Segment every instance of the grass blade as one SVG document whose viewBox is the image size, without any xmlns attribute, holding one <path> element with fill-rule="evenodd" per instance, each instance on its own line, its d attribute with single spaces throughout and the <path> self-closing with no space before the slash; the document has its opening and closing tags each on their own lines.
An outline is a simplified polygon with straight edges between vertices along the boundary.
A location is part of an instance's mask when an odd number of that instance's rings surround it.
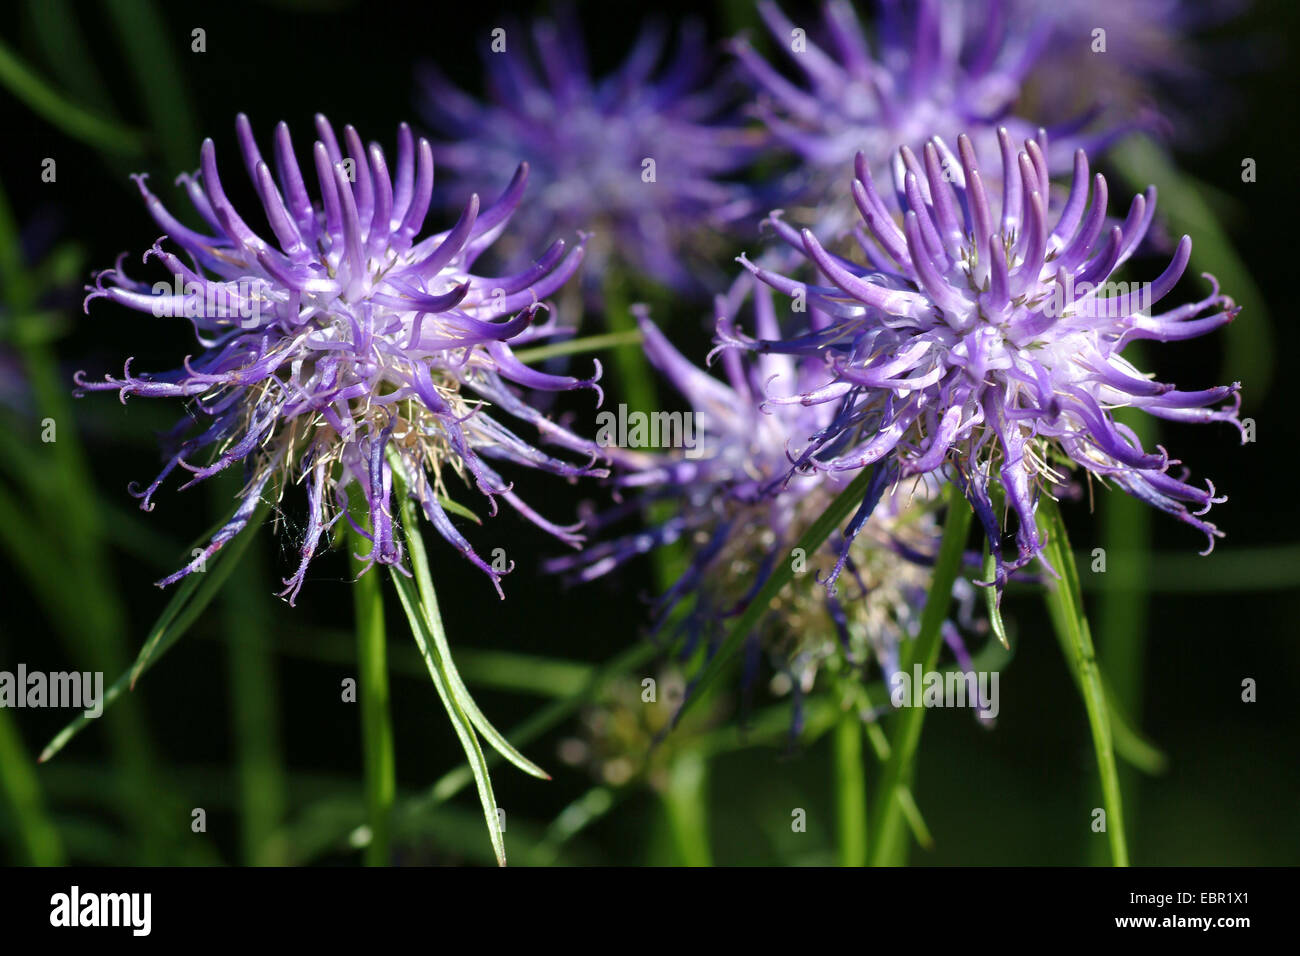
<svg viewBox="0 0 1300 956">
<path fill-rule="evenodd" d="M 152 0 L 105 0 L 105 6 L 114 25 L 124 53 L 124 60 L 149 119 L 149 124 L 164 154 L 165 161 L 174 173 L 195 168 L 199 140 L 194 124 L 195 113 L 186 91 L 188 85 L 172 40 Z"/>
<path fill-rule="evenodd" d="M 537 778 L 549 780 L 551 776 L 524 756 L 497 730 L 480 710 L 456 668 L 444 628 L 413 501 L 409 496 L 404 495 L 402 510 L 405 537 L 412 568 L 420 596 L 420 606 L 451 694 L 472 724 L 491 746 L 516 767 Z M 393 456 L 394 471 L 402 477 L 400 458 Z M 398 483 L 405 489 L 405 480 Z"/>
<path fill-rule="evenodd" d="M 982 589 L 985 593 L 986 609 L 992 631 L 1004 649 L 1009 649 L 1010 645 L 1004 623 L 1000 613 L 999 596 L 995 587 L 987 587 Z M 996 561 L 986 542 L 984 548 L 984 556 L 982 568 L 982 581 L 991 582 L 996 578 Z"/>
<path fill-rule="evenodd" d="M 64 852 L 59 831 L 46 814 L 40 785 L 18 732 L 15 722 L 6 708 L 0 708 L 0 795 L 8 798 L 18 840 L 28 863 L 37 866 L 57 866 L 63 863 Z"/>
<path fill-rule="evenodd" d="M 505 848 L 487 763 L 471 722 L 450 692 L 446 673 L 415 588 L 399 571 L 392 570 L 390 574 L 411 627 L 412 633 L 423 656 L 436 689 L 469 761 L 486 821 L 489 834 L 498 864 L 502 866 L 506 864 Z"/>
<path fill-rule="evenodd" d="M 883 772 L 869 831 L 873 836 L 869 856 L 871 866 L 905 862 L 906 848 L 904 802 L 899 798 L 902 791 L 910 786 L 926 708 L 910 706 L 901 708 L 894 718 L 895 730 L 891 740 L 890 755 Z M 942 641 L 941 629 L 951 603 L 953 586 L 960 569 L 972 513 L 957 485 L 947 485 L 947 512 L 940 547 L 917 635 L 910 647 L 905 646 L 900 653 L 900 670 L 909 672 L 914 662 L 920 662 L 925 673 L 935 670 Z"/>
<path fill-rule="evenodd" d="M 442 664 L 448 687 L 460 708 L 492 747 L 516 767 L 537 778 L 549 780 L 551 776 L 520 753 L 490 722 L 476 704 L 455 666 L 447 640 L 418 527 L 413 524 L 414 516 L 413 512 L 407 516 L 406 540 L 421 599 L 421 608 L 426 617 L 429 632 Z"/>
<path fill-rule="evenodd" d="M 603 817 L 629 792 L 629 788 L 614 790 L 601 784 L 589 790 L 562 810 L 547 828 L 533 853 L 533 862 L 537 865 L 554 865 L 564 844 L 585 829 Z"/>
<path fill-rule="evenodd" d="M 27 0 L 28 13 L 44 58 L 60 83 L 78 102 L 106 117 L 116 119 L 112 103 L 102 76 L 97 69 L 80 26 L 80 19 L 70 0 Z"/>
<path fill-rule="evenodd" d="M 138 155 L 144 150 L 144 138 L 139 132 L 123 125 L 109 121 L 85 110 L 67 100 L 0 41 L 0 83 L 38 115 L 67 135 L 95 147 L 117 154 Z"/>
<path fill-rule="evenodd" d="M 150 631 L 134 665 L 105 690 L 103 705 L 105 710 L 125 691 L 133 687 L 137 679 L 141 676 L 182 637 L 216 596 L 229 573 L 253 538 L 269 511 L 269 505 L 264 503 L 257 508 L 244 530 L 210 560 L 207 571 L 185 578 Z M 80 715 L 68 724 L 46 747 L 38 759 L 44 763 L 55 755 L 93 719 Z"/>
</svg>

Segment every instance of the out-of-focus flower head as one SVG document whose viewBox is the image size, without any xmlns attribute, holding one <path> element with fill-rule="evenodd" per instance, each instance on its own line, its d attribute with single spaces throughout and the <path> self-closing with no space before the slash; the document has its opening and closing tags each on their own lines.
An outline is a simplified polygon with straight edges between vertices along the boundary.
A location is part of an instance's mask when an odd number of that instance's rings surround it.
<svg viewBox="0 0 1300 956">
<path fill-rule="evenodd" d="M 726 701 L 719 697 L 711 705 L 688 714 L 678 726 L 673 726 L 687 691 L 687 680 L 680 670 L 670 665 L 659 670 L 652 679 L 625 677 L 609 682 L 580 716 L 579 734 L 560 741 L 559 758 L 571 766 L 584 767 L 605 786 L 620 787 L 639 782 L 663 793 L 670 787 L 673 764 L 683 750 L 687 750 L 713 725 L 721 722 Z"/>
<path fill-rule="evenodd" d="M 508 253 L 561 231 L 591 230 L 589 275 L 600 278 L 610 263 L 622 264 L 680 292 L 697 288 L 692 269 L 717 231 L 755 207 L 745 188 L 726 178 L 747 164 L 756 151 L 761 132 L 740 127 L 730 119 L 736 89 L 714 77 L 713 62 L 700 24 L 683 23 L 675 53 L 661 68 L 667 31 L 659 24 L 647 25 L 621 67 L 601 79 L 592 78 L 576 17 L 563 13 L 558 20 L 537 20 L 531 25 L 532 53 L 526 28 L 515 26 L 493 30 L 485 55 L 488 101 L 482 103 L 458 89 L 431 66 L 424 71 L 423 100 L 425 118 L 447 141 L 433 144 L 435 159 L 461 177 L 456 187 L 507 174 L 522 158 L 532 165 L 537 194 L 520 216 Z"/>
<path fill-rule="evenodd" d="M 852 207 L 827 201 L 830 196 L 844 194 L 839 181 L 857 153 L 862 152 L 873 167 L 888 164 L 900 143 L 916 148 L 936 136 L 950 143 L 958 133 L 967 132 L 982 159 L 997 156 L 996 129 L 1004 125 L 1018 140 L 1034 136 L 1040 124 L 1016 112 L 1023 83 L 1039 61 L 1053 29 L 1041 18 L 1027 28 L 1012 29 L 1010 0 L 919 0 L 915 3 L 881 2 L 873 44 L 848 0 L 828 0 L 823 4 L 820 31 L 789 19 L 774 0 L 763 0 L 757 5 L 773 41 L 794 68 L 795 80 L 761 57 L 743 36 L 731 46 L 760 95 L 757 110 L 775 139 L 798 157 L 800 164 L 790 188 L 796 199 L 820 206 L 817 228 L 825 234 L 847 226 Z M 1094 153 L 1133 127 L 1094 128 L 1089 103 L 1082 109 L 1056 114 L 1047 128 L 1053 147 L 1047 158 L 1052 173 L 1068 171 L 1074 147 L 1085 147 Z"/>
<path fill-rule="evenodd" d="M 543 300 L 575 273 L 583 254 L 557 240 L 528 267 L 513 275 L 488 278 L 472 272 L 476 258 L 503 232 L 523 197 L 528 168 L 521 165 L 505 193 L 484 209 L 473 195 L 451 229 L 422 235 L 435 174 L 431 145 L 400 126 L 393 174 L 379 144 L 364 146 L 355 129 L 345 126 L 342 147 L 328 121 L 318 115 L 311 161 L 320 198 L 312 199 L 284 122 L 275 128 L 273 167 L 263 160 L 246 116 L 236 121 L 240 151 L 273 237 L 263 239 L 234 208 L 219 177 L 214 143 L 203 142 L 199 174 L 178 177 L 208 231 L 192 231 L 172 215 L 139 175 L 135 182 L 163 236 L 143 257 L 163 264 L 170 279 L 152 285 L 129 278 L 119 265 L 99 274 L 86 302 L 101 297 L 152 315 L 189 319 L 202 350 L 169 374 L 136 375 L 129 359 L 122 375 L 94 382 L 77 373 L 79 389 L 186 400 L 188 413 L 164 439 L 165 466 L 151 485 L 131 491 L 149 511 L 161 482 L 178 469 L 190 476 L 183 489 L 241 463 L 246 481 L 236 512 L 192 563 L 158 583 L 161 587 L 187 576 L 245 527 L 265 495 L 277 496 L 293 481 L 307 485 L 308 517 L 298 570 L 283 583 L 291 604 L 324 534 L 344 515 L 359 529 L 368 510 L 369 561 L 401 567 L 402 549 L 393 524 L 395 476 L 443 538 L 499 584 L 502 571 L 484 562 L 447 516 L 450 472 L 477 487 L 495 512 L 499 497 L 541 528 L 576 546 L 576 527 L 559 526 L 532 511 L 491 463 L 502 462 L 570 477 L 604 472 L 557 458 L 527 443 L 502 422 L 501 413 L 535 427 L 545 441 L 580 452 L 590 447 L 531 408 L 513 386 L 556 391 L 596 386 L 592 380 L 541 374 L 520 363 L 511 347 L 550 334 Z"/>
<path fill-rule="evenodd" d="M 1192 112 L 1203 118 L 1208 103 L 1220 100 L 1222 71 L 1213 77 L 1206 71 L 1210 53 L 1197 39 L 1197 32 L 1237 16 L 1249 5 L 1243 0 L 1056 0 L 1012 0 L 1012 21 L 1022 34 L 1049 30 L 1049 62 L 1026 78 L 1027 91 L 1041 114 L 1068 115 L 1100 102 L 1129 113 L 1157 110 L 1169 120 Z M 1195 124 L 1195 136 L 1180 136 L 1190 143 L 1210 133 L 1201 121 Z"/>
<path fill-rule="evenodd" d="M 690 556 L 685 571 L 657 603 L 658 630 L 682 609 L 676 623 L 685 637 L 681 653 L 711 655 L 726 636 L 729 621 L 742 612 L 780 563 L 791 562 L 796 576 L 781 591 L 745 645 L 744 685 L 750 692 L 764 656 L 796 696 L 810 688 L 820 668 L 861 673 L 872 662 L 891 675 L 897 668 L 899 643 L 911 634 L 931 576 L 924 560 L 936 554 L 938 537 L 927 481 L 889 493 L 897 473 L 888 463 L 879 468 L 855 517 L 816 554 L 798 553 L 798 539 L 851 481 L 852 475 L 827 470 L 790 476 L 789 449 L 836 422 L 836 410 L 824 403 L 764 404 L 769 387 L 809 390 L 825 377 L 821 355 L 771 352 L 751 356 L 736 348 L 719 349 L 725 382 L 686 360 L 642 310 L 639 316 L 647 358 L 687 402 L 688 413 L 656 413 L 678 447 L 666 453 L 620 447 L 611 431 L 597 434 L 615 467 L 612 481 L 622 498 L 620 506 L 589 521 L 594 533 L 630 515 L 652 516 L 650 527 L 632 534 L 606 534 L 579 553 L 550 561 L 547 568 L 583 581 L 597 578 L 635 557 L 674 542 L 683 541 Z M 736 318 L 748 300 L 759 337 L 776 340 L 781 333 L 771 291 L 744 273 L 716 303 L 719 340 L 736 339 Z M 826 335 L 833 325 L 830 315 L 813 306 L 806 315 L 789 317 L 813 339 Z M 653 514 L 666 501 L 672 516 L 655 524 Z"/>
<path fill-rule="evenodd" d="M 1163 449 L 1145 450 L 1132 430 L 1114 419 L 1113 409 L 1130 405 L 1160 418 L 1183 422 L 1227 421 L 1238 428 L 1239 384 L 1186 392 L 1154 380 L 1122 357 L 1123 349 L 1135 340 L 1176 341 L 1204 334 L 1232 320 L 1239 311 L 1214 283 L 1207 297 L 1154 315 L 1152 308 L 1172 291 L 1188 264 L 1192 240 L 1183 236 L 1166 271 L 1152 282 L 1116 282 L 1116 270 L 1128 260 L 1152 222 L 1155 188 L 1135 197 L 1122 224 L 1107 225 L 1107 184 L 1099 174 L 1090 181 L 1088 157 L 1079 150 L 1068 198 L 1048 217 L 1048 166 L 1039 141 L 1029 139 L 1017 154 L 1005 129 L 1000 135 L 1003 166 L 1000 202 L 986 191 L 970 139 L 960 137 L 958 175 L 945 174 L 937 144 L 928 144 L 921 159 L 905 147 L 899 153 L 905 214 L 901 228 L 885 205 L 863 155 L 857 156 L 852 194 L 868 232 L 857 233 L 868 267 L 828 253 L 810 230 L 796 231 L 775 217 L 773 228 L 814 263 L 830 285 L 805 284 L 741 258 L 763 282 L 827 312 L 835 320 L 829 330 L 797 340 L 733 339 L 736 346 L 820 356 L 827 370 L 814 388 L 796 388 L 768 398 L 769 404 L 828 405 L 835 418 L 796 455 L 796 468 L 841 474 L 893 459 L 904 476 L 949 474 L 959 483 L 982 524 L 997 562 L 996 585 L 1043 551 L 1033 516 L 1038 495 L 1076 465 L 1205 533 L 1211 546 L 1219 531 L 1201 516 L 1217 501 L 1213 487 L 1196 488 Z M 1016 557 L 1004 558 L 1001 497 L 1016 520 Z"/>
</svg>

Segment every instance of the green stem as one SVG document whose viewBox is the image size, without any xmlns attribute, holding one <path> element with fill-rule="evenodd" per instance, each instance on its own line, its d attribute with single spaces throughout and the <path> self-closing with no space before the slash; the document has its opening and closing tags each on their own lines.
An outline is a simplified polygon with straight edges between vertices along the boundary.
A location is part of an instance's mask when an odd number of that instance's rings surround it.
<svg viewBox="0 0 1300 956">
<path fill-rule="evenodd" d="M 619 331 L 578 338 L 554 344 L 523 349 L 515 352 L 515 357 L 523 362 L 532 363 L 568 355 L 580 354 L 608 349 L 639 347 L 643 337 L 639 329 L 631 328 Z"/>
<path fill-rule="evenodd" d="M 679 864 L 690 867 L 708 867 L 712 865 L 708 828 L 707 798 L 708 782 L 708 763 L 703 753 L 695 749 L 689 749 L 676 756 L 670 766 L 667 786 L 661 797 Z"/>
<path fill-rule="evenodd" d="M 1119 778 L 1115 759 L 1107 700 L 1083 606 L 1077 570 L 1064 525 L 1056 501 L 1045 499 L 1039 509 L 1040 526 L 1046 541 L 1044 551 L 1048 560 L 1061 576 L 1059 581 L 1049 583 L 1045 593 L 1050 615 L 1084 701 L 1100 776 L 1106 828 L 1114 866 L 1128 866 L 1128 861 Z"/>
<path fill-rule="evenodd" d="M 1127 714 L 1135 727 L 1141 727 L 1142 689 L 1149 605 L 1150 556 L 1152 513 L 1150 508 L 1128 495 L 1112 492 L 1101 501 L 1102 541 L 1108 561 L 1106 573 L 1121 576 L 1132 583 L 1132 589 L 1103 590 L 1096 599 L 1097 641 L 1099 657 L 1105 661 L 1108 686 L 1116 707 Z M 1142 777 L 1130 764 L 1119 767 L 1120 784 L 1126 797 L 1126 823 L 1131 835 L 1134 827 L 1136 800 Z M 1121 420 L 1134 430 L 1144 447 L 1152 447 L 1156 438 L 1153 423 L 1146 415 L 1123 415 L 1126 410 L 1120 410 Z M 1092 841 L 1091 846 L 1100 854 L 1100 843 Z"/>
<path fill-rule="evenodd" d="M 836 807 L 838 824 L 837 836 L 839 864 L 845 867 L 860 867 L 865 865 L 867 857 L 867 803 L 865 769 L 863 757 L 863 724 L 855 709 L 851 708 L 842 714 L 835 728 L 833 741 Z"/>
<path fill-rule="evenodd" d="M 905 706 L 893 718 L 895 726 L 890 755 L 883 772 L 869 831 L 875 839 L 869 850 L 868 861 L 873 866 L 901 863 L 906 859 L 908 829 L 903 791 L 911 789 L 915 758 L 925 715 L 925 707 Z M 947 496 L 948 511 L 940 547 L 918 633 L 910 648 L 904 647 L 899 664 L 904 673 L 910 672 L 914 662 L 920 662 L 925 673 L 935 670 L 941 644 L 941 628 L 951 602 L 952 588 L 959 571 L 971 519 L 971 511 L 956 485 L 949 484 Z"/>
<path fill-rule="evenodd" d="M 657 406 L 657 395 L 651 368 L 643 350 L 639 348 L 619 348 L 612 354 L 622 388 L 622 396 L 631 411 L 650 413 Z M 639 328 L 631 313 L 621 276 L 612 272 L 602 289 L 603 316 L 611 335 L 625 337 L 631 334 L 640 335 Z"/>
<path fill-rule="evenodd" d="M 387 865 L 388 861 L 392 811 L 395 800 L 395 756 L 390 712 L 383 602 L 380 577 L 375 568 L 364 574 L 360 573 L 365 563 L 356 557 L 356 553 L 368 553 L 373 543 L 355 530 L 350 530 L 350 542 L 353 549 L 352 566 L 358 577 L 353 583 L 358 669 L 358 695 L 361 708 L 361 725 L 363 741 L 364 787 L 370 838 L 365 851 L 364 861 L 367 866 Z"/>
</svg>

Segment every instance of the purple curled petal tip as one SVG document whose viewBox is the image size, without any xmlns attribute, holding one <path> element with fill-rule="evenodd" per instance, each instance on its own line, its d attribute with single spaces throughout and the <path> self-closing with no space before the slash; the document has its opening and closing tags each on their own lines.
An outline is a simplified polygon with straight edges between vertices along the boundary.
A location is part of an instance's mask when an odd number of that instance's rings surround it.
<svg viewBox="0 0 1300 956">
<path fill-rule="evenodd" d="M 511 356 L 508 341 L 535 341 L 560 330 L 557 323 L 535 324 L 543 299 L 570 277 L 581 260 L 582 245 L 564 257 L 561 243 L 506 281 L 475 273 L 472 260 L 507 230 L 511 212 L 526 208 L 524 163 L 501 203 L 481 212 L 475 198 L 452 228 L 419 238 L 433 181 L 428 144 L 417 150 L 403 130 L 392 169 L 376 145 L 365 151 L 354 128 L 344 129 L 351 169 L 327 120 L 317 116 L 316 162 L 321 198 L 312 199 L 293 154 L 286 126 L 277 126 L 274 170 L 263 161 L 246 116 L 236 118 L 239 146 L 276 241 L 257 236 L 221 189 L 214 142 L 203 141 L 199 177 L 182 179 L 200 217 L 217 231 L 216 238 L 169 226 L 166 238 L 181 250 L 175 257 L 156 242 L 143 254 L 146 264 L 172 270 L 166 293 L 126 277 L 121 262 L 97 274 L 84 302 L 105 297 L 131 309 L 190 320 L 200 347 L 169 373 L 136 377 L 126 362 L 121 378 L 73 376 L 79 390 L 187 400 L 191 411 L 162 441 L 167 464 L 152 484 L 131 489 L 149 511 L 154 493 L 170 475 L 187 474 L 187 488 L 237 464 L 247 480 L 237 511 L 194 562 L 158 583 L 166 587 L 196 570 L 247 525 L 265 490 L 303 483 L 307 487 L 308 521 L 298 570 L 284 581 L 281 596 L 295 604 L 322 537 L 343 514 L 360 531 L 363 516 L 373 548 L 359 560 L 405 570 L 392 497 L 399 482 L 453 548 L 470 557 L 472 549 L 436 503 L 448 474 L 458 474 L 487 497 L 493 514 L 500 494 L 526 519 L 566 541 L 572 534 L 531 509 L 494 470 L 499 461 L 573 478 L 599 475 L 588 442 L 545 417 L 516 388 L 593 388 L 604 399 L 595 378 L 585 381 L 535 372 Z M 503 418 L 533 425 L 559 453 L 551 455 L 521 439 Z M 155 221 L 176 222 L 138 176 L 136 181 Z M 364 503 L 365 515 L 335 509 L 354 489 Z M 481 564 L 500 595 L 500 572 Z M 494 281 L 510 285 L 494 296 Z"/>
</svg>

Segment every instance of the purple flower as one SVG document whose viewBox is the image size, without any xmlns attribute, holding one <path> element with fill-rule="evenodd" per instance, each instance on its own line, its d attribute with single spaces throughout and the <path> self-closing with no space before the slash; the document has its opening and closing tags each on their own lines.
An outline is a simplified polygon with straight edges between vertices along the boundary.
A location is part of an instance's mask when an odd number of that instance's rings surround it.
<svg viewBox="0 0 1300 956">
<path fill-rule="evenodd" d="M 731 86 L 713 83 L 704 34 L 697 23 L 683 25 L 674 58 L 658 69 L 666 37 L 661 26 L 647 26 L 621 67 L 598 81 L 590 75 L 578 22 L 567 16 L 558 22 L 539 20 L 531 26 L 535 58 L 527 52 L 523 27 L 498 28 L 485 55 L 489 103 L 478 102 L 451 84 L 431 66 L 424 71 L 424 110 L 427 121 L 449 140 L 433 144 L 437 161 L 473 182 L 505 175 L 523 158 L 531 164 L 539 193 L 522 213 L 516 237 L 526 249 L 540 237 L 576 230 L 592 230 L 590 276 L 603 276 L 610 261 L 623 263 L 666 285 L 687 291 L 697 284 L 683 260 L 693 262 L 718 229 L 754 207 L 743 187 L 724 178 L 746 164 L 755 152 L 758 136 L 727 121 Z"/>
<path fill-rule="evenodd" d="M 505 229 L 524 192 L 527 168 L 521 165 L 505 194 L 483 210 L 474 195 L 451 230 L 421 236 L 434 182 L 432 148 L 400 126 L 394 175 L 377 143 L 365 148 L 352 126 L 344 128 L 343 150 L 326 118 L 317 115 L 313 163 L 320 199 L 311 199 L 285 123 L 278 124 L 274 141 L 275 176 L 260 154 L 245 115 L 236 121 L 241 154 L 275 241 L 258 236 L 232 205 L 219 178 L 213 141 L 203 142 L 199 175 L 178 177 L 208 232 L 194 232 L 172 216 L 139 175 L 135 179 L 155 221 L 182 256 L 156 242 L 143 258 L 158 260 L 171 275 L 153 286 L 127 278 L 120 265 L 100 274 L 86 299 L 106 298 L 138 311 L 190 319 L 202 351 L 173 373 L 133 375 L 129 359 L 121 378 L 75 379 L 82 390 L 187 400 L 187 414 L 164 439 L 165 467 L 148 487 L 131 491 L 149 511 L 159 485 L 178 468 L 190 475 L 183 489 L 242 462 L 246 484 L 234 515 L 193 562 L 158 583 L 167 586 L 192 572 L 243 528 L 265 495 L 278 496 L 289 483 L 305 483 L 309 510 L 299 566 L 282 592 L 293 603 L 322 538 L 343 514 L 359 528 L 348 499 L 352 486 L 368 511 L 372 548 L 365 560 L 402 567 L 402 548 L 393 530 L 394 472 L 443 538 L 489 576 L 500 594 L 501 570 L 484 562 L 447 516 L 449 472 L 475 484 L 495 513 L 498 496 L 538 526 L 576 546 L 576 527 L 556 526 L 533 511 L 489 462 L 506 462 L 569 477 L 604 472 L 551 456 L 518 437 L 489 407 L 535 427 L 550 443 L 579 452 L 590 447 L 528 406 L 513 386 L 566 391 L 595 383 L 532 371 L 515 358 L 511 347 L 550 334 L 553 323 L 537 324 L 547 297 L 574 273 L 582 257 L 582 245 L 567 254 L 560 239 L 517 275 L 484 277 L 472 272 L 475 260 Z"/>
<path fill-rule="evenodd" d="M 1067 114 L 1100 101 L 1130 110 L 1149 109 L 1159 100 L 1161 113 L 1204 116 L 1208 101 L 1218 110 L 1225 106 L 1220 80 L 1223 62 L 1241 63 L 1241 52 L 1220 51 L 1214 57 L 1216 78 L 1207 71 L 1211 55 L 1196 42 L 1196 32 L 1239 14 L 1249 4 L 1244 0 L 1074 0 L 1012 0 L 1012 18 L 1021 30 L 1048 28 L 1052 68 L 1034 70 L 1028 83 L 1041 110 Z M 1195 135 L 1186 137 L 1192 146 L 1211 132 L 1203 122 L 1195 124 Z"/>
<path fill-rule="evenodd" d="M 584 582 L 604 575 L 633 558 L 674 542 L 684 542 L 690 555 L 685 571 L 657 602 L 657 630 L 680 608 L 684 658 L 703 647 L 710 656 L 727 633 L 728 622 L 742 612 L 779 563 L 791 562 L 796 573 L 754 632 L 746 637 L 745 686 L 752 687 L 762 652 L 786 678 L 787 686 L 807 689 L 820 667 L 863 669 L 874 659 L 887 674 L 896 671 L 899 643 L 912 632 L 931 576 L 923 558 L 937 553 L 938 532 L 933 515 L 935 481 L 889 491 L 896 473 L 889 465 L 880 467 L 856 516 L 816 555 L 795 551 L 800 536 L 852 479 L 852 475 L 826 470 L 790 475 L 789 446 L 833 425 L 837 412 L 825 403 L 763 405 L 765 391 L 775 383 L 796 391 L 812 389 L 825 377 L 821 356 L 720 350 L 725 381 L 697 367 L 676 349 L 641 309 L 638 316 L 648 359 L 687 402 L 689 411 L 658 415 L 687 415 L 684 446 L 663 452 L 607 445 L 621 505 L 588 521 L 594 533 L 607 532 L 582 552 L 548 562 L 547 569 Z M 744 274 L 715 302 L 720 337 L 734 337 L 737 314 L 750 301 L 758 335 L 775 341 L 781 332 L 771 290 Z M 821 336 L 833 328 L 831 316 L 815 308 L 787 318 Z M 608 529 L 633 516 L 651 516 L 646 530 L 619 535 Z M 835 583 L 846 569 L 849 587 L 839 594 Z M 660 507 L 671 516 L 654 520 Z"/>
<path fill-rule="evenodd" d="M 768 403 L 832 407 L 833 423 L 807 435 L 795 467 L 820 472 L 851 472 L 878 461 L 896 460 L 903 476 L 949 473 L 958 481 L 985 530 L 997 564 L 997 585 L 1043 550 L 1033 518 L 1037 496 L 1076 465 L 1189 524 L 1213 539 L 1222 533 L 1200 516 L 1223 498 L 1189 483 L 1162 447 L 1150 452 L 1111 412 L 1125 405 L 1177 422 L 1238 422 L 1239 384 L 1188 392 L 1155 381 L 1121 356 L 1133 340 L 1176 341 L 1202 335 L 1234 319 L 1238 309 L 1214 284 L 1206 298 L 1155 315 L 1151 308 L 1171 292 L 1190 260 L 1191 239 L 1183 236 L 1166 271 L 1152 282 L 1117 282 L 1112 278 L 1142 240 L 1154 213 L 1155 189 L 1135 198 L 1122 224 L 1107 224 L 1107 182 L 1097 174 L 1089 197 L 1089 161 L 1082 150 L 1076 154 L 1072 189 L 1050 219 L 1047 206 L 1048 170 L 1041 143 L 1029 139 L 1018 155 L 1002 130 L 1003 184 L 1000 202 L 986 191 L 969 138 L 959 138 L 960 172 L 946 176 L 940 141 L 927 145 L 921 159 L 904 146 L 897 167 L 906 171 L 897 187 L 906 209 L 901 229 L 886 207 L 862 155 L 857 156 L 853 197 L 869 234 L 857 232 L 868 267 L 828 253 L 811 231 L 796 232 L 774 216 L 776 232 L 809 258 L 830 284 L 805 284 L 741 259 L 762 281 L 833 316 L 833 326 L 795 339 L 731 337 L 725 345 L 822 357 L 827 365 L 821 382 L 770 397 Z M 1003 559 L 1000 495 L 1016 518 L 1016 558 Z"/>
<path fill-rule="evenodd" d="M 1006 126 L 1018 140 L 1036 135 L 1039 125 L 1016 112 L 1023 82 L 1038 62 L 1052 29 L 1044 22 L 1010 30 L 1010 0 L 920 0 L 916 4 L 882 3 L 875 45 L 869 40 L 847 0 L 828 0 L 822 7 L 823 46 L 814 42 L 805 26 L 789 20 L 773 0 L 761 0 L 757 7 L 776 45 L 786 56 L 803 82 L 793 81 L 761 57 L 743 37 L 731 45 L 760 95 L 757 110 L 775 139 L 798 157 L 805 184 L 799 196 L 821 206 L 820 230 L 837 231 L 851 216 L 851 209 L 828 202 L 828 195 L 842 194 L 838 178 L 860 151 L 872 166 L 885 166 L 900 143 L 918 147 L 935 135 L 951 141 L 959 132 L 969 133 L 981 158 L 997 155 L 996 128 Z M 1122 127 L 1086 136 L 1076 135 L 1093 117 L 1070 113 L 1056 118 L 1075 117 L 1070 123 L 1047 127 L 1055 145 L 1047 157 L 1052 173 L 1067 171 L 1075 145 L 1095 152 L 1132 127 Z"/>
</svg>

